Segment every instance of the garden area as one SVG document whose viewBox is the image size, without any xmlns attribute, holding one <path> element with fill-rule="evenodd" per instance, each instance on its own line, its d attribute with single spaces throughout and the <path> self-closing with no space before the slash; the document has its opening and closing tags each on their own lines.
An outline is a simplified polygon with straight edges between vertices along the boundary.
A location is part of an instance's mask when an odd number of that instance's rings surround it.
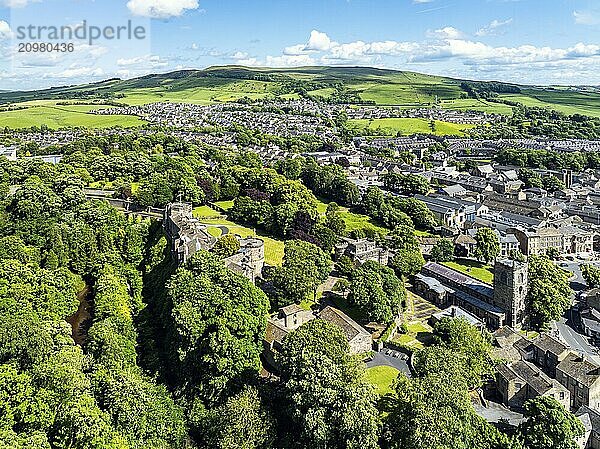
<svg viewBox="0 0 600 449">
<path fill-rule="evenodd" d="M 254 236 L 259 236 L 265 243 L 265 262 L 270 265 L 275 266 L 279 266 L 282 264 L 284 252 L 284 242 L 270 237 L 264 236 L 254 230 L 237 224 L 229 220 L 223 215 L 209 206 L 201 206 L 194 209 L 193 215 L 200 220 L 208 227 L 208 232 L 215 237 L 218 238 L 228 233 L 236 234 L 243 238 Z"/>
<path fill-rule="evenodd" d="M 493 284 L 493 267 L 477 261 L 469 259 L 456 259 L 455 261 L 449 262 L 443 262 L 442 264 L 450 268 L 465 274 L 483 282 L 489 284 Z"/>
<path fill-rule="evenodd" d="M 365 377 L 368 382 L 375 386 L 375 393 L 382 396 L 392 392 L 392 386 L 397 377 L 399 372 L 396 368 L 389 366 L 377 366 L 366 369 Z"/>
</svg>

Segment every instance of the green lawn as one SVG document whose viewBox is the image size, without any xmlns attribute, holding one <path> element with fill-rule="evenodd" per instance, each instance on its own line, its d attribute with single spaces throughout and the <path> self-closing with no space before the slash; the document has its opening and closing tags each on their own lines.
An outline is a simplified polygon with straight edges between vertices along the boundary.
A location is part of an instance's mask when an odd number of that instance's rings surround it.
<svg viewBox="0 0 600 449">
<path fill-rule="evenodd" d="M 101 107 L 106 108 L 106 106 L 90 105 L 79 105 L 57 106 L 52 104 L 52 102 L 47 102 L 47 104 L 32 105 L 25 109 L 0 112 L 0 127 L 7 127 L 17 129 L 45 125 L 52 129 L 72 126 L 76 127 L 97 128 L 106 128 L 114 126 L 133 127 L 142 125 L 146 122 L 137 117 L 124 115 L 95 115 L 86 113 L 90 110 Z"/>
<path fill-rule="evenodd" d="M 398 376 L 399 372 L 397 369 L 389 366 L 378 366 L 376 367 L 368 368 L 365 374 L 366 380 L 370 383 L 375 386 L 376 393 L 381 396 L 392 392 L 392 384 Z"/>
<path fill-rule="evenodd" d="M 369 120 L 365 119 L 349 120 L 348 125 L 355 128 L 375 130 L 379 128 L 387 134 L 394 135 L 399 132 L 405 135 L 409 135 L 419 133 L 424 133 L 429 134 L 431 131 L 428 120 L 417 118 L 388 118 L 384 119 L 379 119 Z M 439 121 L 435 121 L 436 127 L 434 135 L 451 135 L 462 136 L 466 133 L 462 131 L 475 127 L 474 125 L 458 124 Z"/>
<path fill-rule="evenodd" d="M 360 230 L 358 229 L 371 230 L 384 234 L 390 233 L 387 229 L 375 224 L 371 218 L 365 215 L 345 211 L 341 213 L 341 217 L 345 222 L 347 231 Z"/>
<path fill-rule="evenodd" d="M 227 227 L 230 233 L 238 235 L 243 238 L 257 235 L 254 230 L 237 224 L 224 218 L 220 213 L 209 206 L 202 206 L 194 209 L 194 216 L 199 218 L 205 224 L 209 226 L 208 231 L 213 236 L 219 238 L 222 234 L 221 229 L 217 226 L 223 226 Z M 282 264 L 284 252 L 284 242 L 276 239 L 258 234 L 258 235 L 265 243 L 265 260 L 267 264 L 278 266 Z"/>
<path fill-rule="evenodd" d="M 457 259 L 456 261 L 450 262 L 444 262 L 443 265 L 468 275 L 483 282 L 490 284 L 493 284 L 493 268 L 477 261 L 465 259 Z"/>
<path fill-rule="evenodd" d="M 521 94 L 509 94 L 501 95 L 501 97 L 510 100 L 519 102 L 527 106 L 547 107 L 564 113 L 570 115 L 577 113 L 596 117 L 600 117 L 600 95 L 596 92 L 577 92 L 563 88 L 549 88 L 547 89 L 524 89 Z"/>
<path fill-rule="evenodd" d="M 378 225 L 368 216 L 351 212 L 346 207 L 340 207 L 340 216 L 345 222 L 347 231 L 362 230 L 372 230 L 382 234 L 386 234 L 390 231 Z M 318 198 L 317 203 L 317 210 L 320 215 L 324 215 L 327 209 L 328 203 Z"/>
<path fill-rule="evenodd" d="M 222 216 L 223 215 L 209 206 L 205 205 L 205 206 L 196 207 L 193 211 L 193 215 L 195 218 L 204 219 L 209 219 L 218 218 Z"/>
<path fill-rule="evenodd" d="M 228 210 L 234 207 L 234 201 L 232 200 L 230 201 L 223 201 L 215 202 L 214 204 L 225 210 Z"/>
<path fill-rule="evenodd" d="M 408 332 L 405 334 L 397 334 L 392 340 L 392 342 L 411 350 L 423 349 L 427 345 L 431 343 L 432 339 L 432 328 L 419 321 L 412 321 L 407 324 Z"/>
<path fill-rule="evenodd" d="M 441 107 L 445 109 L 456 110 L 471 110 L 495 114 L 512 115 L 512 107 L 501 103 L 488 102 L 484 100 L 472 99 L 455 99 L 451 100 L 447 100 L 441 101 Z"/>
</svg>

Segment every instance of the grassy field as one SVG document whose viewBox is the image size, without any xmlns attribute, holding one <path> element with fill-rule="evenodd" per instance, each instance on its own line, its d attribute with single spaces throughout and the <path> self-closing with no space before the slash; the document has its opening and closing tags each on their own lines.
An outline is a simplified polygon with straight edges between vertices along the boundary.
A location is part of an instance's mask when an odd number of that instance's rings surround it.
<svg viewBox="0 0 600 449">
<path fill-rule="evenodd" d="M 428 120 L 416 118 L 388 118 L 386 119 L 376 119 L 372 120 L 362 119 L 348 121 L 349 126 L 354 128 L 375 130 L 380 129 L 389 135 L 394 135 L 399 132 L 405 135 L 409 135 L 419 133 L 431 133 L 431 131 Z M 436 128 L 434 135 L 449 135 L 464 136 L 463 131 L 474 127 L 474 125 L 457 124 L 439 121 L 435 121 Z"/>
<path fill-rule="evenodd" d="M 375 224 L 371 218 L 365 215 L 353 213 L 348 211 L 344 211 L 340 213 L 343 220 L 344 219 L 346 226 L 347 231 L 360 230 L 358 229 L 367 230 L 372 230 L 382 234 L 386 234 L 390 231 L 376 224 Z"/>
<path fill-rule="evenodd" d="M 477 261 L 465 259 L 457 259 L 456 261 L 450 262 L 444 262 L 443 265 L 468 275 L 481 281 L 489 284 L 493 284 L 493 268 Z"/>
<path fill-rule="evenodd" d="M 484 100 L 472 99 L 454 99 L 452 100 L 442 100 L 440 104 L 442 108 L 452 110 L 471 110 L 495 114 L 512 115 L 512 107 L 501 103 L 488 102 Z"/>
<path fill-rule="evenodd" d="M 45 125 L 52 129 L 70 126 L 92 128 L 105 128 L 114 126 L 133 127 L 142 125 L 146 122 L 137 117 L 122 115 L 116 115 L 112 116 L 104 115 L 96 115 L 88 114 L 87 112 L 94 109 L 103 108 L 107 106 L 89 105 L 56 105 L 55 102 L 37 102 L 37 104 L 33 104 L 24 109 L 15 110 L 0 112 L 0 127 L 7 127 L 17 129 Z"/>
<path fill-rule="evenodd" d="M 307 87 L 309 94 L 327 99 L 335 93 L 332 83 L 340 85 L 348 92 L 380 105 L 394 105 L 407 108 L 429 106 L 437 103 L 445 108 L 462 110 L 469 109 L 505 114 L 511 114 L 510 106 L 473 99 L 463 99 L 464 92 L 460 88 L 461 80 L 415 73 L 362 67 L 307 67 L 287 69 L 268 69 L 229 66 L 211 68 L 204 70 L 185 70 L 126 80 L 110 80 L 85 85 L 59 87 L 37 91 L 11 92 L 0 92 L 0 104 L 15 103 L 34 100 L 50 100 L 79 99 L 87 97 L 115 98 L 120 102 L 131 104 L 141 104 L 159 101 L 188 102 L 199 104 L 207 104 L 230 101 L 245 97 L 256 99 L 268 98 L 295 99 L 300 98 L 299 92 L 290 91 L 290 87 L 298 87 L 299 82 L 312 82 Z M 530 105 L 547 106 L 570 114 L 575 113 L 600 116 L 600 95 L 599 91 L 555 87 L 547 88 L 536 88 L 524 86 L 520 95 L 502 95 L 502 97 Z M 25 126 L 20 123 L 36 123 L 36 117 L 21 117 L 5 122 L 12 125 Z M 440 125 L 440 134 L 454 134 L 461 129 L 446 128 Z M 63 119 L 59 116 L 58 123 L 68 123 L 71 118 Z M 89 126 L 111 126 L 107 124 L 96 123 Z"/>
<path fill-rule="evenodd" d="M 208 232 L 212 235 L 217 238 L 221 237 L 222 233 L 220 227 L 223 226 L 227 228 L 230 233 L 238 235 L 243 238 L 257 235 L 254 230 L 237 224 L 224 218 L 220 213 L 209 206 L 202 206 L 194 209 L 194 216 L 198 218 L 205 224 L 209 226 Z M 282 264 L 284 252 L 284 242 L 276 239 L 258 234 L 258 235 L 265 243 L 265 260 L 267 264 L 277 266 Z"/>
<path fill-rule="evenodd" d="M 234 201 L 232 200 L 230 201 L 223 201 L 215 202 L 214 204 L 221 208 L 225 210 L 227 210 L 231 209 L 234 205 Z"/>
<path fill-rule="evenodd" d="M 395 336 L 392 342 L 411 350 L 423 349 L 426 345 L 430 344 L 432 339 L 431 328 L 419 321 L 412 321 L 407 324 L 408 332 L 405 334 L 400 334 Z"/>
<path fill-rule="evenodd" d="M 371 230 L 383 234 L 389 233 L 390 231 L 378 225 L 368 216 L 351 212 L 346 207 L 340 207 L 340 216 L 345 221 L 346 229 L 348 232 L 356 230 Z M 320 215 L 325 215 L 328 203 L 318 198 L 317 210 Z"/>
<path fill-rule="evenodd" d="M 211 206 L 204 206 L 196 207 L 193 211 L 193 217 L 200 219 L 210 219 L 221 218 L 222 214 L 210 207 Z"/>
<path fill-rule="evenodd" d="M 368 368 L 365 374 L 366 380 L 370 383 L 375 386 L 376 395 L 377 394 L 381 396 L 392 392 L 392 385 L 398 376 L 399 372 L 397 369 L 389 366 L 375 366 L 377 367 Z"/>
<path fill-rule="evenodd" d="M 596 117 L 600 117 L 600 98 L 598 94 L 592 93 L 575 92 L 564 89 L 533 89 L 529 90 L 525 90 L 520 94 L 512 94 L 502 95 L 503 98 L 521 103 L 527 106 L 545 107 L 557 110 L 566 114 L 570 115 L 578 113 Z"/>
</svg>

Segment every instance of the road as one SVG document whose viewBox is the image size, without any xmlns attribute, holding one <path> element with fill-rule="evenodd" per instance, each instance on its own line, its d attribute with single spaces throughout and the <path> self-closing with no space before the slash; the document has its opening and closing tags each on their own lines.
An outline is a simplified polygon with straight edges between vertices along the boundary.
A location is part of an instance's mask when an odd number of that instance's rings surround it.
<svg viewBox="0 0 600 449">
<path fill-rule="evenodd" d="M 568 261 L 559 263 L 560 267 L 573 273 L 574 273 L 575 277 L 571 282 L 571 286 L 577 293 L 586 289 L 586 285 L 585 281 L 582 276 L 580 266 L 584 264 L 590 264 L 595 266 L 600 267 L 600 261 Z"/>
<path fill-rule="evenodd" d="M 596 348 L 588 342 L 588 338 L 577 332 L 568 324 L 566 318 L 560 318 L 562 319 L 554 323 L 554 325 L 560 337 L 569 347 L 575 351 L 584 353 L 587 356 L 600 365 L 600 357 Z"/>
</svg>

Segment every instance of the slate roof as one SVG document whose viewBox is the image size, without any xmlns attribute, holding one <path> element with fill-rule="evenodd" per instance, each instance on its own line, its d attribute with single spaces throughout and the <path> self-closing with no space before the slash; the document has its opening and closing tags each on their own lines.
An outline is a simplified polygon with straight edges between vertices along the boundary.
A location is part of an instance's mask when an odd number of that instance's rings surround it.
<svg viewBox="0 0 600 449">
<path fill-rule="evenodd" d="M 285 336 L 290 332 L 283 327 L 279 325 L 273 321 L 269 319 L 267 323 L 266 331 L 265 335 L 265 339 L 268 343 L 272 343 L 276 341 L 281 342 Z"/>
<path fill-rule="evenodd" d="M 566 391 L 566 388 L 556 381 L 552 379 L 542 372 L 541 370 L 531 363 L 523 361 L 517 361 L 506 365 L 502 364 L 498 368 L 499 373 L 507 380 L 522 380 L 539 395 L 544 395 L 553 389 L 557 389 Z"/>
<path fill-rule="evenodd" d="M 558 364 L 557 369 L 563 372 L 577 381 L 589 388 L 600 379 L 600 368 L 594 363 L 586 359 L 584 359 L 579 355 L 571 352 L 563 361 Z"/>
<path fill-rule="evenodd" d="M 556 339 L 547 334 L 542 334 L 541 336 L 533 341 L 533 345 L 535 346 L 544 352 L 549 352 L 557 356 L 558 356 L 569 350 L 569 347 L 564 344 Z"/>
<path fill-rule="evenodd" d="M 346 335 L 348 341 L 351 341 L 359 335 L 370 335 L 365 329 L 341 311 L 328 305 L 319 313 L 319 317 L 324 320 L 336 325 L 342 329 Z"/>
</svg>

